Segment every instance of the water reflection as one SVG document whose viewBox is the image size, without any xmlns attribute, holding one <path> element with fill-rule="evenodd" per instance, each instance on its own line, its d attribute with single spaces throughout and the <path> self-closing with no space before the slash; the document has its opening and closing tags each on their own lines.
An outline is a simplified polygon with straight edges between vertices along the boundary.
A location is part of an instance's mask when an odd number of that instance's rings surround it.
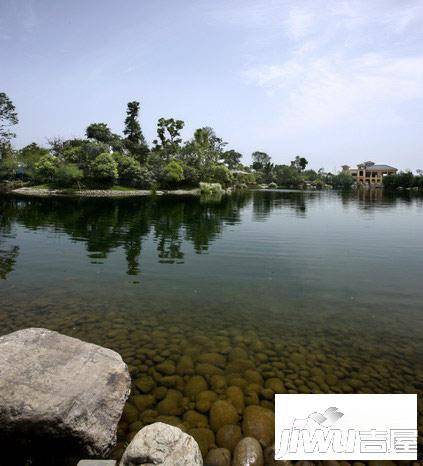
<svg viewBox="0 0 423 466">
<path fill-rule="evenodd" d="M 92 263 L 102 263 L 117 248 L 123 248 L 126 258 L 128 275 L 139 275 L 144 240 L 151 236 L 154 240 L 159 264 L 181 264 L 185 262 L 184 243 L 191 243 L 197 255 L 207 252 L 210 245 L 220 237 L 225 227 L 240 224 L 243 210 L 252 204 L 253 221 L 265 223 L 274 211 L 285 210 L 299 218 L 306 218 L 309 209 L 329 193 L 318 192 L 299 192 L 274 190 L 238 193 L 230 196 L 191 198 L 143 198 L 122 200 L 102 199 L 24 199 L 4 196 L 0 198 L 0 234 L 5 238 L 11 235 L 12 224 L 18 224 L 32 230 L 46 229 L 50 231 L 64 232 L 74 241 L 85 242 L 88 255 Z M 365 212 L 383 208 L 390 208 L 403 204 L 423 205 L 423 199 L 407 193 L 400 195 L 389 195 L 380 190 L 361 190 L 353 193 L 344 193 L 339 195 L 343 206 L 357 208 Z M 0 245 L 0 278 L 4 278 L 12 271 L 19 253 L 19 247 L 15 245 L 4 246 Z M 333 192 L 334 200 L 339 197 Z"/>
</svg>

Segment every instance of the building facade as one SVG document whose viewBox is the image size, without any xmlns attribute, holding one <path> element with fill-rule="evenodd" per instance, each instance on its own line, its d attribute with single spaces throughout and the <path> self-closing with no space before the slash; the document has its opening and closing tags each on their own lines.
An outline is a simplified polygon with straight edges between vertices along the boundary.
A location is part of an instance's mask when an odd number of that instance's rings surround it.
<svg viewBox="0 0 423 466">
<path fill-rule="evenodd" d="M 348 166 L 343 166 L 343 171 L 349 173 L 355 179 L 357 184 L 361 185 L 377 187 L 381 187 L 383 184 L 383 179 L 385 176 L 397 173 L 398 169 L 394 167 L 388 165 L 382 164 L 376 164 L 373 162 L 369 161 L 357 165 L 357 168 L 351 168 Z"/>
</svg>

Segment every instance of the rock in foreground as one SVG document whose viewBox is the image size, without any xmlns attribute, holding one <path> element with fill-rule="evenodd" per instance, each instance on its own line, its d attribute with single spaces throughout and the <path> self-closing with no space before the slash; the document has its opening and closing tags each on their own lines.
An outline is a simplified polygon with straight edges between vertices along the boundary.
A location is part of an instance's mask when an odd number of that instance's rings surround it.
<svg viewBox="0 0 423 466">
<path fill-rule="evenodd" d="M 203 462 L 200 450 L 197 443 L 190 435 L 186 434 L 178 428 L 159 422 L 158 422 L 145 427 L 137 433 L 127 448 L 120 463 L 120 466 L 148 466 L 152 465 L 173 466 L 202 466 Z"/>
<path fill-rule="evenodd" d="M 130 390 L 130 377 L 126 366 L 119 354 L 111 350 L 51 331 L 38 328 L 29 328 L 0 337 L 0 437 L 3 442 L 7 440 L 38 444 L 46 440 L 53 446 L 55 441 L 60 442 L 90 456 L 94 455 L 105 456 L 116 441 L 116 427 Z"/>
</svg>

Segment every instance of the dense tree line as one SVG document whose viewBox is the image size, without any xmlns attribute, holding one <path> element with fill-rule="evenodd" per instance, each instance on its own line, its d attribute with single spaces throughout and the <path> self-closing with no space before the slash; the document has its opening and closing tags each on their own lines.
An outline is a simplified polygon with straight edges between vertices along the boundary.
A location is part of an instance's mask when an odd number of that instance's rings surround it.
<svg viewBox="0 0 423 466">
<path fill-rule="evenodd" d="M 241 163 L 242 154 L 234 150 L 226 150 L 227 143 L 217 136 L 212 128 L 204 127 L 196 129 L 191 139 L 183 141 L 181 134 L 185 124 L 182 120 L 171 118 L 159 118 L 157 125 L 157 137 L 150 148 L 143 134 L 139 120 L 141 107 L 139 101 L 128 102 L 123 135 L 113 133 L 105 122 L 92 123 L 86 128 L 85 137 L 68 139 L 54 138 L 48 141 L 47 147 L 32 143 L 18 150 L 13 150 L 11 141 L 15 135 L 10 129 L 18 123 L 18 115 L 12 102 L 5 93 L 0 93 L 0 180 L 24 179 L 33 183 L 59 187 L 106 188 L 116 185 L 145 189 L 188 187 L 197 187 L 200 182 L 214 182 L 226 187 L 237 185 L 265 184 L 271 187 L 304 188 L 311 186 L 318 189 L 329 187 L 348 190 L 354 183 L 353 177 L 345 173 L 334 174 L 307 169 L 308 163 L 306 158 L 297 156 L 288 164 L 275 164 L 267 153 L 260 151 L 253 152 L 251 166 L 246 166 Z"/>
<path fill-rule="evenodd" d="M 417 170 L 417 174 L 415 175 L 410 171 L 406 171 L 384 177 L 383 182 L 384 188 L 390 191 L 405 189 L 410 189 L 423 190 L 423 170 Z"/>
</svg>

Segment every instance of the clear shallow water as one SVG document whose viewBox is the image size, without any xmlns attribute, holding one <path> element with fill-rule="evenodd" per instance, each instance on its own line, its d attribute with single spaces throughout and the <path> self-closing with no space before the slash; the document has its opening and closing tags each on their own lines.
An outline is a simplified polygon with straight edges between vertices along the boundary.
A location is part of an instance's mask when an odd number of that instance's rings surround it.
<svg viewBox="0 0 423 466">
<path fill-rule="evenodd" d="M 0 198 L 0 334 L 30 326 L 43 326 L 118 350 L 129 365 L 135 385 L 119 430 L 118 454 L 122 447 L 141 426 L 160 418 L 181 425 L 201 440 L 205 452 L 212 440 L 201 429 L 211 427 L 208 406 L 198 409 L 196 395 L 189 394 L 188 384 L 194 375 L 203 377 L 207 388 L 223 399 L 228 398 L 227 386 L 240 386 L 244 404 L 259 404 L 272 409 L 273 395 L 268 389 L 276 378 L 285 392 L 401 392 L 416 393 L 422 390 L 423 278 L 423 198 L 388 196 L 379 191 L 340 195 L 332 192 L 253 192 L 225 197 L 218 201 L 189 198 L 170 198 L 117 200 Z M 193 409 L 205 417 L 192 420 Z M 224 385 L 219 384 L 213 374 L 224 377 Z M 151 389 L 141 382 L 153 378 Z M 242 425 L 243 407 L 236 422 Z M 199 355 L 213 353 L 203 361 Z"/>
</svg>

